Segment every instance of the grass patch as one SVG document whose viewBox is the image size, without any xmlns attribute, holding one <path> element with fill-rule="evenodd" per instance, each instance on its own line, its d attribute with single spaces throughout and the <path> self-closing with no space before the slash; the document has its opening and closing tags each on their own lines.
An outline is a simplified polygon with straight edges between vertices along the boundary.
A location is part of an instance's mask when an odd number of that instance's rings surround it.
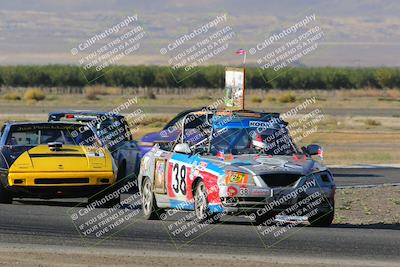
<svg viewBox="0 0 400 267">
<path fill-rule="evenodd" d="M 196 96 L 197 99 L 202 100 L 210 100 L 214 99 L 210 96 L 205 94 L 200 95 Z"/>
<path fill-rule="evenodd" d="M 385 101 L 396 102 L 400 102 L 400 99 L 388 98 L 378 98 L 378 101 Z"/>
<path fill-rule="evenodd" d="M 254 103 L 262 103 L 263 102 L 263 98 L 259 96 L 254 96 L 251 98 L 251 102 Z"/>
<path fill-rule="evenodd" d="M 266 97 L 267 101 L 271 102 L 275 102 L 276 101 L 276 97 L 272 96 L 273 95 L 269 95 Z"/>
<path fill-rule="evenodd" d="M 157 99 L 157 97 L 155 93 L 151 90 L 149 90 L 145 93 L 144 97 L 145 99 L 149 99 L 153 100 Z"/>
<path fill-rule="evenodd" d="M 83 88 L 83 91 L 85 95 L 86 99 L 91 100 L 97 100 L 100 98 L 97 96 L 116 95 L 122 95 L 123 91 L 122 92 L 123 89 L 119 87 L 108 87 L 100 85 L 95 85 L 91 86 L 87 86 Z"/>
<path fill-rule="evenodd" d="M 296 102 L 296 97 L 293 93 L 289 92 L 287 92 L 282 94 L 278 97 L 278 101 L 282 103 L 292 103 Z"/>
<path fill-rule="evenodd" d="M 21 96 L 18 94 L 14 92 L 8 92 L 10 93 L 6 93 L 3 97 L 3 99 L 7 100 L 16 101 L 21 100 Z"/>
<path fill-rule="evenodd" d="M 396 205 L 400 205 L 400 199 L 390 198 L 389 197 L 389 201 L 390 201 Z"/>
<path fill-rule="evenodd" d="M 364 121 L 365 125 L 370 126 L 380 126 L 381 124 L 382 123 L 373 119 L 368 119 Z"/>
<path fill-rule="evenodd" d="M 150 116 L 146 116 L 143 120 L 139 121 L 136 125 L 139 125 L 154 128 L 158 128 L 158 130 L 159 130 L 166 125 L 165 124 L 171 120 L 172 118 L 173 117 L 168 117 Z"/>
<path fill-rule="evenodd" d="M 26 90 L 24 94 L 24 98 L 25 100 L 29 100 L 40 101 L 45 99 L 46 97 L 45 93 L 40 89 L 38 88 L 33 88 Z"/>
<path fill-rule="evenodd" d="M 86 99 L 93 101 L 98 100 L 99 100 L 98 95 L 94 90 L 85 90 L 85 95 Z"/>
</svg>

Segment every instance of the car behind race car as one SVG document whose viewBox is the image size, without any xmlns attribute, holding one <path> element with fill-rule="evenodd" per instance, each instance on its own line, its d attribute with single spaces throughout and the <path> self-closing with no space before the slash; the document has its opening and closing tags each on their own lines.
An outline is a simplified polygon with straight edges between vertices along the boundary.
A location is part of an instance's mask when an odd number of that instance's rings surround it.
<svg viewBox="0 0 400 267">
<path fill-rule="evenodd" d="M 312 225 L 321 226 L 330 226 L 334 216 L 334 205 L 335 185 L 331 172 L 311 156 L 321 152 L 321 147 L 313 145 L 299 149 L 293 142 L 287 128 L 287 123 L 280 119 L 279 114 L 248 111 L 225 111 L 221 112 L 192 112 L 185 116 L 178 142 L 157 144 L 142 158 L 139 183 L 142 194 L 144 216 L 148 219 L 158 219 L 165 209 L 193 210 L 199 222 L 215 218 L 214 214 L 219 213 L 248 215 L 260 223 L 271 222 L 279 215 L 294 215 L 307 218 Z"/>
<path fill-rule="evenodd" d="M 48 121 L 64 121 L 73 122 L 75 121 L 85 123 L 92 125 L 96 134 L 101 140 L 104 145 L 108 148 L 116 162 L 118 168 L 117 179 L 119 181 L 123 180 L 124 184 L 130 181 L 136 181 L 140 165 L 141 151 L 135 140 L 133 140 L 130 128 L 126 119 L 123 115 L 117 113 L 97 111 L 59 111 L 49 113 Z"/>
<path fill-rule="evenodd" d="M 203 110 L 210 110 L 209 106 L 200 108 L 186 110 L 179 113 L 177 115 L 164 125 L 160 132 L 153 132 L 145 134 L 140 140 L 139 145 L 140 149 L 142 153 L 142 156 L 152 149 L 155 143 L 174 142 L 178 138 L 180 134 L 183 121 L 186 115 L 190 113 L 199 112 Z"/>
<path fill-rule="evenodd" d="M 83 124 L 78 123 L 52 122 L 6 122 L 1 131 L 0 148 L 0 175 L 1 179 L 0 190 L 0 203 L 11 203 L 13 197 L 44 198 L 42 199 L 74 197 L 91 197 L 88 201 L 95 201 L 101 199 L 109 186 L 115 183 L 117 170 L 110 152 L 106 149 L 101 147 L 100 141 L 93 131 Z"/>
</svg>

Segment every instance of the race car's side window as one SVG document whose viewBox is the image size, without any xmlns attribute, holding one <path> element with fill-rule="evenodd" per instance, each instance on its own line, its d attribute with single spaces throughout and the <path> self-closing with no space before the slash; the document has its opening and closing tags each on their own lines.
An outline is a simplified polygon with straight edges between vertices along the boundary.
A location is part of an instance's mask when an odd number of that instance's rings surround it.
<svg viewBox="0 0 400 267">
<path fill-rule="evenodd" d="M 34 130 L 35 131 L 11 131 L 6 143 L 8 145 L 19 145 L 23 146 L 36 145 L 38 144 L 38 140 L 39 136 L 38 131 Z"/>
<path fill-rule="evenodd" d="M 166 124 L 163 129 L 165 129 L 163 130 L 170 128 L 168 127 L 172 127 L 176 125 L 181 125 L 184 117 L 188 112 L 183 112 L 179 114 Z"/>
<path fill-rule="evenodd" d="M 124 119 L 123 123 L 125 130 L 125 134 L 128 141 L 132 141 L 133 139 L 132 137 L 130 128 L 127 122 Z"/>
<path fill-rule="evenodd" d="M 4 133 L 5 127 L 5 125 L 3 125 L 2 129 L 1 127 L 0 136 L 0 140 L 1 140 Z"/>
</svg>

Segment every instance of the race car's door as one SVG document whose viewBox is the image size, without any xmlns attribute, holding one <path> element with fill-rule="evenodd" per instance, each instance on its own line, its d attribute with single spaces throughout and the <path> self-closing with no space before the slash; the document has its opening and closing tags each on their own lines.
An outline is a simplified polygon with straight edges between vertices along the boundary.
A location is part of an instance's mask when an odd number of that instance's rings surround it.
<svg viewBox="0 0 400 267">
<path fill-rule="evenodd" d="M 192 181 L 191 180 L 192 165 L 195 157 L 196 156 L 176 153 L 172 153 L 174 154 L 168 162 L 168 185 L 167 189 L 169 198 L 182 201 L 186 201 L 192 198 L 191 192 L 190 190 Z"/>
<path fill-rule="evenodd" d="M 166 178 L 165 180 L 166 175 L 167 159 L 165 158 L 158 158 L 155 160 L 154 177 L 154 189 L 156 193 L 161 194 L 165 194 L 167 193 L 166 188 Z"/>
</svg>

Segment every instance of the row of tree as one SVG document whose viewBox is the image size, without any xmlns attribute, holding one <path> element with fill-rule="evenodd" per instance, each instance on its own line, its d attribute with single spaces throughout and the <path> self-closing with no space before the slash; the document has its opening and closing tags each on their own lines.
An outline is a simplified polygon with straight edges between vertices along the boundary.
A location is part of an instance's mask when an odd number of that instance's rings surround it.
<svg viewBox="0 0 400 267">
<path fill-rule="evenodd" d="M 64 65 L 48 65 L 46 66 L 6 66 L 0 67 L 0 86 L 25 87 L 31 86 L 54 87 L 81 87 L 93 84 L 100 84 L 108 86 L 130 87 L 189 88 L 224 88 L 224 67 L 219 65 L 213 66 L 198 67 L 189 71 L 182 69 L 174 70 L 167 66 L 111 66 L 98 71 L 94 68 L 86 70 L 78 66 Z M 271 69 L 263 70 L 257 67 L 248 67 L 246 71 L 246 82 L 247 88 L 305 89 L 330 89 L 371 87 L 376 88 L 400 88 L 400 68 L 335 68 L 331 67 L 309 68 L 289 68 L 278 71 Z"/>
</svg>

